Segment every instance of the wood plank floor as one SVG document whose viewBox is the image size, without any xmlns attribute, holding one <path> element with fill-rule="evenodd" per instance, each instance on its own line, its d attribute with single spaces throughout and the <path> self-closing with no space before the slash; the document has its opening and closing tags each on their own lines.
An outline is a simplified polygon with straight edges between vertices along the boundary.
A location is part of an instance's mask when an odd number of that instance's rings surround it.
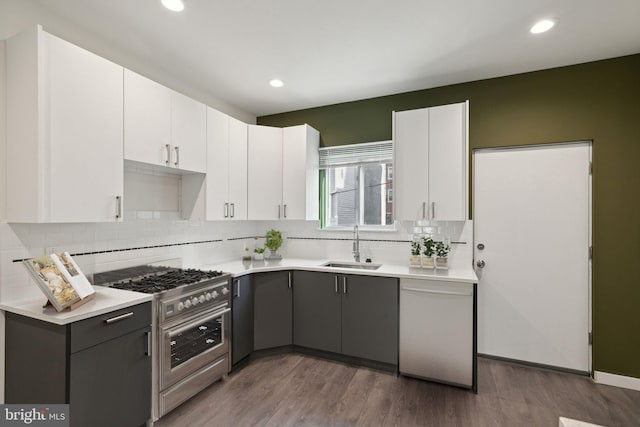
<svg viewBox="0 0 640 427">
<path fill-rule="evenodd" d="M 243 426 L 558 426 L 558 417 L 562 416 L 607 426 L 640 426 L 640 392 L 596 384 L 584 377 L 480 358 L 478 362 L 478 395 L 469 391 L 300 354 L 287 354 L 257 359 L 208 388 L 157 422 L 155 427 Z"/>
</svg>

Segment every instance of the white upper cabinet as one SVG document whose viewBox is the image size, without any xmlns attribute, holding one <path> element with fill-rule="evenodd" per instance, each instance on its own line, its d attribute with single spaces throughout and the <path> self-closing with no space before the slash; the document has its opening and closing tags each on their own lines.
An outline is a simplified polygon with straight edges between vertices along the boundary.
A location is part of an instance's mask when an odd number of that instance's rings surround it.
<svg viewBox="0 0 640 427">
<path fill-rule="evenodd" d="M 318 219 L 318 202 L 319 198 L 318 179 L 318 158 L 319 132 L 307 125 L 294 126 L 286 128 L 279 128 L 255 125 L 249 125 L 248 154 L 248 220 L 266 220 L 289 219 L 309 220 Z"/>
<path fill-rule="evenodd" d="M 395 219 L 400 220 L 466 220 L 468 216 L 468 102 L 394 113 L 394 167 Z"/>
<path fill-rule="evenodd" d="M 124 159 L 160 166 L 164 166 L 194 172 L 204 173 L 206 169 L 206 105 L 196 101 L 129 70 L 124 70 L 124 136 L 125 140 Z"/>
<path fill-rule="evenodd" d="M 282 138 L 283 132 L 282 128 L 271 127 L 256 125 L 248 125 L 248 220 L 275 220 L 283 218 L 282 199 L 282 184 L 283 180 L 282 171 Z"/>
<path fill-rule="evenodd" d="M 212 108 L 207 107 L 207 165 L 206 188 L 206 220 L 234 219 L 247 220 L 247 131 L 248 125 Z"/>
<path fill-rule="evenodd" d="M 318 171 L 319 159 L 318 151 L 319 145 L 319 132 L 308 125 L 300 125 L 283 128 L 283 188 L 282 192 L 283 214 L 284 219 L 309 220 L 317 220 L 319 216 L 319 175 Z"/>
<path fill-rule="evenodd" d="M 45 32 L 40 26 L 7 39 L 7 218 L 9 222 L 89 222 L 118 221 L 122 219 L 123 173 L 123 68 L 94 54 Z"/>
</svg>

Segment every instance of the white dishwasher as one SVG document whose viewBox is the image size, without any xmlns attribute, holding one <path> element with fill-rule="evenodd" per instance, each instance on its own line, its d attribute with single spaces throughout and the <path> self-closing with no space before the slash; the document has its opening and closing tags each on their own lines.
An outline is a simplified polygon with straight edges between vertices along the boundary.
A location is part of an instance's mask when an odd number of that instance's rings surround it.
<svg viewBox="0 0 640 427">
<path fill-rule="evenodd" d="M 403 278 L 400 282 L 399 357 L 399 370 L 401 374 L 470 388 L 477 392 L 476 369 L 475 304 L 474 295 L 475 285 L 471 283 Z"/>
</svg>

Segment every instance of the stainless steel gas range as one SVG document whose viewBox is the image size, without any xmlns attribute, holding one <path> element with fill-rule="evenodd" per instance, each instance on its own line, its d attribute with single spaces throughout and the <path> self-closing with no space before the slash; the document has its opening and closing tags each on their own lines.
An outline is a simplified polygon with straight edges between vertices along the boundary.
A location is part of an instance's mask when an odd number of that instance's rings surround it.
<svg viewBox="0 0 640 427">
<path fill-rule="evenodd" d="M 147 265 L 94 274 L 94 284 L 135 291 L 154 294 L 152 338 L 152 399 L 153 421 L 158 419 L 229 372 L 231 367 L 231 308 L 230 275 L 217 271 L 205 271 L 156 265 Z"/>
</svg>

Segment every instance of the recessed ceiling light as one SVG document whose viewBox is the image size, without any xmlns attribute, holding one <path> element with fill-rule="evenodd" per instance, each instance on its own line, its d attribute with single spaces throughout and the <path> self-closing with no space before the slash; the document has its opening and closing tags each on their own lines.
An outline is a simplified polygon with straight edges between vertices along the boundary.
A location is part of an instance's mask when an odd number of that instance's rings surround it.
<svg viewBox="0 0 640 427">
<path fill-rule="evenodd" d="M 162 5 L 168 9 L 172 11 L 178 12 L 183 10 L 184 8 L 184 4 L 182 0 L 161 0 Z"/>
<path fill-rule="evenodd" d="M 268 83 L 273 87 L 278 88 L 283 86 L 283 81 L 279 79 L 273 79 Z"/>
<path fill-rule="evenodd" d="M 549 30 L 555 25 L 554 21 L 548 19 L 544 19 L 539 21 L 531 27 L 530 32 L 534 34 L 537 34 L 545 32 Z"/>
</svg>

